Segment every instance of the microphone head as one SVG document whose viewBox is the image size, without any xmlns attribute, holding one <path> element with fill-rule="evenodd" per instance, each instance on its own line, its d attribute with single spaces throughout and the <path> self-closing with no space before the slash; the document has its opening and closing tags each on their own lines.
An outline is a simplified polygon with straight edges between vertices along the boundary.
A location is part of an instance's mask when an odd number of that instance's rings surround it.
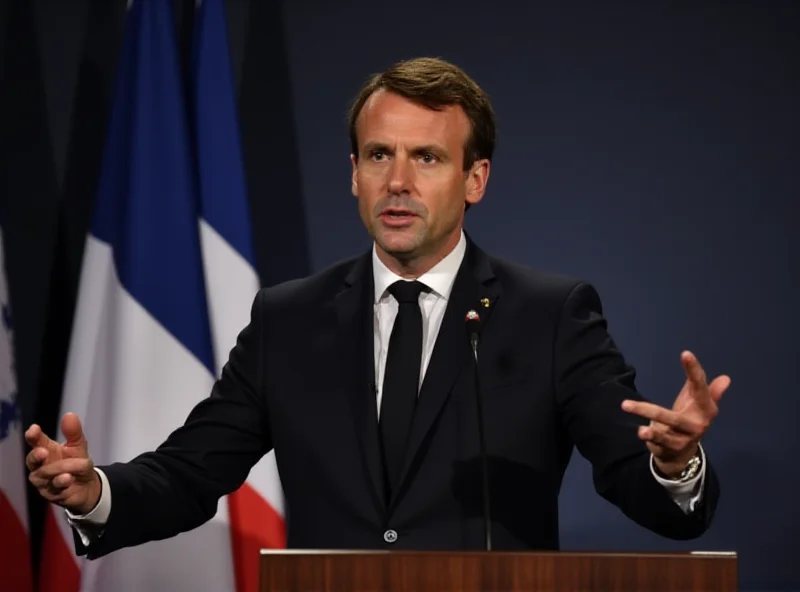
<svg viewBox="0 0 800 592">
<path fill-rule="evenodd" d="M 480 317 L 476 310 L 471 310 L 466 313 L 465 319 L 465 323 L 467 330 L 469 334 L 477 334 L 479 330 L 480 324 Z"/>
</svg>

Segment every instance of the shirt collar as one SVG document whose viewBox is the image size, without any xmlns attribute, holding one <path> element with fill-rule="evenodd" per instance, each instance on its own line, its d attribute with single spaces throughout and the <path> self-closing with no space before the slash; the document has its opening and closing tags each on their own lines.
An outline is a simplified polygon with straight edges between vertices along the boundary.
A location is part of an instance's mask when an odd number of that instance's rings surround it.
<svg viewBox="0 0 800 592">
<path fill-rule="evenodd" d="M 439 296 L 447 300 L 450 295 L 454 281 L 465 254 L 467 245 L 465 235 L 462 229 L 459 242 L 451 252 L 425 274 L 416 279 L 423 283 Z M 375 245 L 373 244 L 372 258 L 375 294 L 375 303 L 379 302 L 385 295 L 388 287 L 396 281 L 404 279 L 388 269 L 378 256 Z"/>
</svg>

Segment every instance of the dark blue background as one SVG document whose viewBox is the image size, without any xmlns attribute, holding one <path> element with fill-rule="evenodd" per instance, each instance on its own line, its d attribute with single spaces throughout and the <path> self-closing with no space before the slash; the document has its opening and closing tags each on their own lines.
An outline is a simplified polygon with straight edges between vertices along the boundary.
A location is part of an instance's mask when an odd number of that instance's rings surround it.
<svg viewBox="0 0 800 592">
<path fill-rule="evenodd" d="M 736 550 L 739 554 L 743 587 L 800 589 L 800 576 L 796 572 L 800 451 L 796 435 L 800 406 L 794 373 L 797 353 L 800 234 L 796 229 L 800 178 L 797 10 L 787 3 L 615 2 L 482 2 L 478 0 L 391 4 L 351 0 L 332 3 L 295 1 L 285 3 L 292 88 L 313 268 L 318 269 L 367 245 L 349 186 L 348 147 L 344 119 L 347 104 L 365 77 L 397 59 L 429 54 L 444 57 L 464 67 L 491 96 L 499 119 L 499 141 L 486 198 L 468 213 L 468 231 L 486 250 L 521 262 L 586 278 L 600 289 L 612 333 L 639 372 L 639 389 L 657 401 L 670 406 L 682 384 L 681 349 L 693 349 L 711 375 L 729 372 L 733 381 L 704 445 L 722 480 L 722 494 L 716 523 L 701 540 L 674 544 L 642 530 L 594 493 L 588 464 L 578 456 L 570 468 L 560 501 L 564 548 Z"/>
</svg>

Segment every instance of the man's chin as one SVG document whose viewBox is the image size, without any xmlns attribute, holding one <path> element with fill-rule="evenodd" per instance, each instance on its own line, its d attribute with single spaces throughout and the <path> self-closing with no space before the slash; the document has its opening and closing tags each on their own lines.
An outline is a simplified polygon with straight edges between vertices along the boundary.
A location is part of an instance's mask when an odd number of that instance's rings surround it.
<svg viewBox="0 0 800 592">
<path fill-rule="evenodd" d="M 399 260 L 413 258 L 419 251 L 421 241 L 418 236 L 409 235 L 405 236 L 393 232 L 391 233 L 383 233 L 379 234 L 376 240 L 379 247 L 387 254 Z"/>
</svg>

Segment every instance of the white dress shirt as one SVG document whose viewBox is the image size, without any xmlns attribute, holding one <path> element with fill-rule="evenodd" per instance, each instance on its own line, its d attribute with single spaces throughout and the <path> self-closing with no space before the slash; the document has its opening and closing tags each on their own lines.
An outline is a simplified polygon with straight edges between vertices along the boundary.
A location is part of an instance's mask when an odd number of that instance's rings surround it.
<svg viewBox="0 0 800 592">
<path fill-rule="evenodd" d="M 463 231 L 459 242 L 451 252 L 429 271 L 416 279 L 430 288 L 430 292 L 422 292 L 419 298 L 423 324 L 423 346 L 420 373 L 420 387 L 424 378 L 458 270 L 465 254 L 467 245 Z M 374 245 L 372 257 L 375 292 L 374 297 L 374 354 L 378 414 L 380 414 L 383 380 L 390 336 L 399 305 L 387 288 L 396 281 L 404 279 L 392 272 L 379 259 Z M 89 544 L 93 537 L 107 520 L 111 510 L 111 492 L 107 478 L 101 469 L 95 469 L 101 478 L 102 494 L 97 506 L 86 515 L 76 516 L 67 511 L 68 519 L 77 529 L 85 545 Z M 701 472 L 693 479 L 685 483 L 678 483 L 659 477 L 654 468 L 652 454 L 650 464 L 653 477 L 665 487 L 672 498 L 684 512 L 693 511 L 702 495 L 705 472 L 705 456 L 701 446 L 700 451 L 703 460 Z"/>
<path fill-rule="evenodd" d="M 420 389 L 426 372 L 454 282 L 466 250 L 466 239 L 462 231 L 461 239 L 455 248 L 429 271 L 416 279 L 428 287 L 430 291 L 423 291 L 420 295 L 419 300 L 422 317 L 422 326 L 423 343 L 419 383 Z M 379 258 L 373 245 L 374 307 L 374 355 L 378 413 L 380 414 L 382 395 L 382 388 L 390 338 L 399 307 L 397 300 L 389 293 L 388 288 L 397 281 L 405 279 L 392 272 Z"/>
</svg>

